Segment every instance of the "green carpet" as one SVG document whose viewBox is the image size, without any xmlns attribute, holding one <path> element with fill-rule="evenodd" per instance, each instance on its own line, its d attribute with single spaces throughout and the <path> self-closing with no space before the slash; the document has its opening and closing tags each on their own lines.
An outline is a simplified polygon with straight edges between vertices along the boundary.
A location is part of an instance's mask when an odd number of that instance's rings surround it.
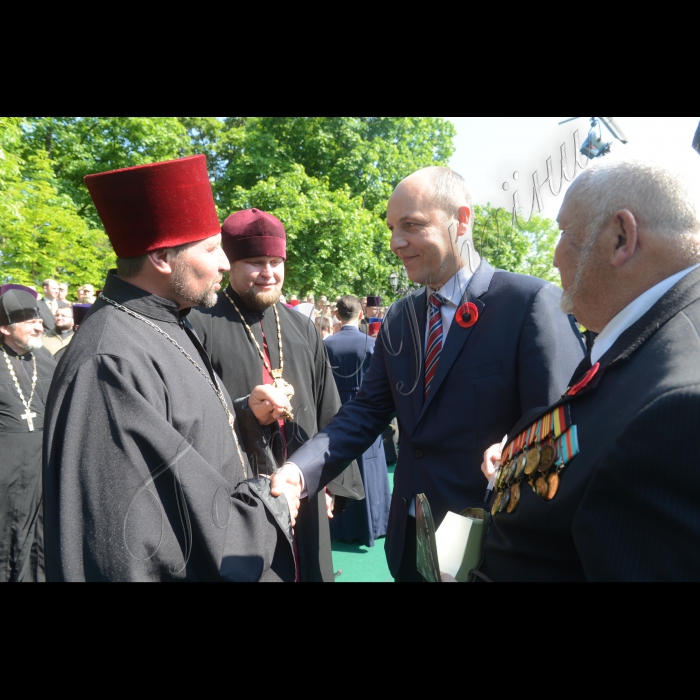
<svg viewBox="0 0 700 700">
<path fill-rule="evenodd" d="M 358 543 L 346 544 L 339 542 L 334 542 L 332 546 L 333 553 L 334 571 L 343 573 L 335 580 L 339 583 L 348 583 L 393 582 L 386 560 L 384 545 L 385 539 L 376 540 L 375 546 L 371 548 L 364 547 Z M 391 464 L 388 468 L 391 491 L 393 491 L 393 485 L 395 466 Z"/>
</svg>

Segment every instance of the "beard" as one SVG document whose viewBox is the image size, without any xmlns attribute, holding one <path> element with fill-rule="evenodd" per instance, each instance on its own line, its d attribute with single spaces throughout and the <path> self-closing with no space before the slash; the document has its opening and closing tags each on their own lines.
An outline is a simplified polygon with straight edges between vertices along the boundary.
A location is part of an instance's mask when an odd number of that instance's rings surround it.
<svg viewBox="0 0 700 700">
<path fill-rule="evenodd" d="M 281 285 L 270 292 L 256 292 L 254 287 L 249 288 L 245 293 L 241 294 L 241 298 L 249 309 L 253 311 L 261 312 L 270 308 L 279 301 L 281 294 Z"/>
<path fill-rule="evenodd" d="M 192 291 L 192 282 L 189 268 L 186 263 L 178 261 L 172 265 L 172 272 L 169 282 L 169 291 L 175 295 L 181 302 L 190 305 L 198 306 L 204 308 L 213 308 L 217 302 L 217 295 L 215 287 L 222 279 L 221 274 L 211 281 L 208 289 L 198 292 Z"/>
<path fill-rule="evenodd" d="M 33 352 L 31 351 L 37 350 L 43 346 L 42 337 L 29 337 L 26 342 L 21 342 L 20 340 L 13 336 L 13 341 L 16 346 L 24 353 Z"/>
</svg>

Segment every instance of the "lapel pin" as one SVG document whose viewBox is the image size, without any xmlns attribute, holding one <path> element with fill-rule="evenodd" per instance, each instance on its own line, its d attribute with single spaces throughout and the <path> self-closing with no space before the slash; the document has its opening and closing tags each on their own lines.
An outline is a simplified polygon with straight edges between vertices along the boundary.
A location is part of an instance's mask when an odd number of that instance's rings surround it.
<svg viewBox="0 0 700 700">
<path fill-rule="evenodd" d="M 463 328 L 468 329 L 473 327 L 477 322 L 479 318 L 479 314 L 478 309 L 474 303 L 466 303 L 458 309 L 456 316 L 457 323 Z"/>
</svg>

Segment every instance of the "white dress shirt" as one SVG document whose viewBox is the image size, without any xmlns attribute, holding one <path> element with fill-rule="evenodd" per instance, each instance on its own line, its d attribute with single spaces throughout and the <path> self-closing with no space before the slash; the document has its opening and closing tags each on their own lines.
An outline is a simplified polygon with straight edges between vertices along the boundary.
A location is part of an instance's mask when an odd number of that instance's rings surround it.
<svg viewBox="0 0 700 700">
<path fill-rule="evenodd" d="M 591 362 L 594 366 L 614 344 L 624 332 L 640 319 L 669 291 L 684 278 L 700 266 L 696 265 L 678 273 L 656 285 L 641 295 L 614 317 L 596 339 L 591 355 Z"/>
<path fill-rule="evenodd" d="M 438 290 L 433 289 L 429 287 L 426 288 L 426 302 L 429 306 L 429 296 L 436 292 L 447 301 L 441 308 L 441 314 L 443 326 L 443 347 L 465 291 L 469 284 L 473 276 L 468 265 L 466 265 L 460 270 Z M 426 327 L 425 343 L 427 348 L 428 335 L 430 320 L 430 315 L 428 312 L 428 320 Z"/>
</svg>

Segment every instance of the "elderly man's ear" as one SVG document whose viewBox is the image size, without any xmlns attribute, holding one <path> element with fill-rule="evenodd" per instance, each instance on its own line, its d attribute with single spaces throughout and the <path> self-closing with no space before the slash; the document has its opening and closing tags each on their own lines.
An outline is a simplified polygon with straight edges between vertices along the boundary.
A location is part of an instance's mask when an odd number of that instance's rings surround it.
<svg viewBox="0 0 700 700">
<path fill-rule="evenodd" d="M 639 249 L 639 230 L 638 223 L 634 215 L 629 210 L 621 210 L 615 214 L 612 224 L 608 228 L 607 233 L 612 239 L 612 252 L 610 261 L 613 266 L 619 268 L 632 258 Z"/>
</svg>

